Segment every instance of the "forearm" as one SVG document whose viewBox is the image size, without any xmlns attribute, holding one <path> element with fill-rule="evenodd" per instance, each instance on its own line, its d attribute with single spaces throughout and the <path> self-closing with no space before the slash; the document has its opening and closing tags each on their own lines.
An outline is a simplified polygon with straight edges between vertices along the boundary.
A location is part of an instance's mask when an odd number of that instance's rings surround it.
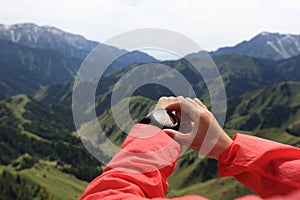
<svg viewBox="0 0 300 200">
<path fill-rule="evenodd" d="M 249 188 L 255 191 L 263 197 L 267 197 L 286 194 L 292 191 L 300 188 L 300 175 L 299 171 L 300 167 L 300 149 L 290 146 L 250 136 L 237 134 L 232 145 L 220 157 L 218 163 L 219 172 L 220 176 L 234 176 L 239 181 Z"/>
<path fill-rule="evenodd" d="M 176 162 L 181 152 L 181 146 L 161 130 L 154 126 L 148 125 L 137 124 L 132 129 L 122 146 L 120 150 L 114 157 L 105 169 L 102 175 L 97 178 L 90 184 L 80 199 L 89 199 L 88 196 L 97 196 L 97 198 L 104 197 L 109 198 L 110 195 L 113 199 L 113 195 L 124 196 L 131 196 L 151 198 L 163 198 L 168 186 L 166 178 L 171 175 L 176 165 Z"/>
</svg>

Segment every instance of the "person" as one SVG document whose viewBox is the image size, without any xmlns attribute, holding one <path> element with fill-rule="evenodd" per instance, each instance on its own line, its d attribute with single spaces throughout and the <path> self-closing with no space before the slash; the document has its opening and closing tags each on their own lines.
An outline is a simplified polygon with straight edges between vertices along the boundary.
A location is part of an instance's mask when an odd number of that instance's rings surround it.
<svg viewBox="0 0 300 200">
<path fill-rule="evenodd" d="M 220 177 L 232 176 L 247 187 L 256 192 L 260 197 L 253 195 L 248 195 L 238 199 L 259 199 L 263 198 L 272 199 L 300 199 L 300 149 L 295 147 L 247 135 L 237 134 L 231 139 L 219 125 L 217 121 L 213 115 L 200 100 L 181 97 L 161 97 L 157 103 L 156 108 L 161 108 L 175 112 L 177 116 L 181 119 L 181 127 L 178 131 L 171 129 L 161 129 L 149 124 L 137 124 L 133 126 L 120 149 L 110 162 L 106 167 L 101 175 L 93 180 L 87 187 L 79 200 L 103 199 L 107 200 L 116 199 L 153 199 L 157 200 L 161 199 L 165 199 L 165 194 L 168 188 L 167 178 L 172 174 L 176 166 L 177 160 L 180 155 L 182 150 L 182 146 L 188 145 L 197 152 L 201 151 L 201 146 L 211 142 L 213 146 L 207 154 L 207 157 L 218 160 L 218 172 Z M 183 200 L 187 199 L 196 200 L 202 200 L 207 198 L 194 195 L 172 198 L 175 200 Z M 218 136 L 213 142 L 204 138 L 210 130 L 213 130 L 214 134 Z"/>
</svg>

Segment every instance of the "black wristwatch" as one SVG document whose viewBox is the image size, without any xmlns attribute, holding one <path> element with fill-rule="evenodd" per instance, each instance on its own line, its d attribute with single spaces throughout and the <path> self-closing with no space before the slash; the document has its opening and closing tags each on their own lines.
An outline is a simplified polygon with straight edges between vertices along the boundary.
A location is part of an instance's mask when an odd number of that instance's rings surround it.
<svg viewBox="0 0 300 200">
<path fill-rule="evenodd" d="M 180 124 L 179 120 L 175 114 L 170 111 L 163 109 L 154 109 L 145 117 L 142 118 L 140 122 L 141 123 L 146 124 L 150 124 L 158 127 L 161 129 L 169 129 L 178 130 L 180 125 Z"/>
</svg>

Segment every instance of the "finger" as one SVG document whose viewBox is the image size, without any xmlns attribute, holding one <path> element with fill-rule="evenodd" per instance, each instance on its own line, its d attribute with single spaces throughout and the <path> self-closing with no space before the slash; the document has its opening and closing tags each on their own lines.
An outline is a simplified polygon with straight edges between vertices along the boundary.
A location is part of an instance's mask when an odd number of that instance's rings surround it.
<svg viewBox="0 0 300 200">
<path fill-rule="evenodd" d="M 178 101 L 170 104 L 168 106 L 167 105 L 165 109 L 172 111 L 178 112 L 180 111 L 182 117 L 182 114 L 186 114 L 192 119 L 195 121 L 196 118 L 199 118 L 197 110 L 199 110 L 199 105 L 192 100 L 193 99 L 188 98 L 178 97 Z"/>
<path fill-rule="evenodd" d="M 189 98 L 190 97 L 185 98 L 181 97 L 178 97 L 178 100 L 182 108 L 182 112 L 184 112 L 188 113 L 193 110 L 195 110 L 196 107 L 194 107 L 198 105 Z"/>
<path fill-rule="evenodd" d="M 167 110 L 178 112 L 182 111 L 181 110 L 181 105 L 184 99 L 182 96 L 180 96 L 175 99 L 177 100 L 171 101 L 173 102 L 169 104 L 164 108 Z"/>
<path fill-rule="evenodd" d="M 168 134 L 171 138 L 175 138 L 178 133 L 179 132 L 171 129 L 164 129 L 164 132 Z"/>
<path fill-rule="evenodd" d="M 197 98 L 192 99 L 195 101 L 193 102 L 195 102 L 200 106 L 206 109 L 208 108 Z"/>
<path fill-rule="evenodd" d="M 185 99 L 191 104 L 195 106 L 199 106 L 198 103 L 197 103 L 190 98 L 188 97 Z"/>
<path fill-rule="evenodd" d="M 166 96 L 162 96 L 157 102 L 155 106 L 155 108 L 161 108 L 165 109 L 166 106 L 171 103 L 176 101 L 177 100 L 176 98 L 171 96 L 167 97 Z"/>
<path fill-rule="evenodd" d="M 176 131 L 172 129 L 164 129 L 165 134 L 166 133 L 176 141 L 182 145 L 189 145 L 190 143 L 190 135 L 189 133 L 185 134 L 182 133 L 178 131 Z"/>
<path fill-rule="evenodd" d="M 165 108 L 167 110 L 178 112 L 180 112 L 181 106 L 180 108 L 180 103 L 178 101 L 174 101 L 176 102 L 173 102 L 167 105 Z"/>
<path fill-rule="evenodd" d="M 181 119 L 182 115 L 181 111 L 176 111 L 175 113 L 179 120 L 182 121 L 182 117 Z"/>
</svg>

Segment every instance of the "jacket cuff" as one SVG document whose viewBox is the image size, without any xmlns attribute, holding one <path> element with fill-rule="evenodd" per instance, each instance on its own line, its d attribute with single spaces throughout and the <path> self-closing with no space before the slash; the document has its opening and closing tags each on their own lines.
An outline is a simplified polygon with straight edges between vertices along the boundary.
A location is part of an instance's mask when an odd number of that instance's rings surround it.
<svg viewBox="0 0 300 200">
<path fill-rule="evenodd" d="M 259 158 L 267 152 L 278 149 L 278 146 L 287 146 L 279 143 L 267 140 L 253 136 L 242 134 L 236 134 L 233 138 L 233 142 L 229 148 L 219 157 L 218 163 L 219 175 L 220 177 L 229 176 L 233 176 L 241 173 L 245 171 L 249 166 L 254 164 L 259 166 Z"/>
</svg>

